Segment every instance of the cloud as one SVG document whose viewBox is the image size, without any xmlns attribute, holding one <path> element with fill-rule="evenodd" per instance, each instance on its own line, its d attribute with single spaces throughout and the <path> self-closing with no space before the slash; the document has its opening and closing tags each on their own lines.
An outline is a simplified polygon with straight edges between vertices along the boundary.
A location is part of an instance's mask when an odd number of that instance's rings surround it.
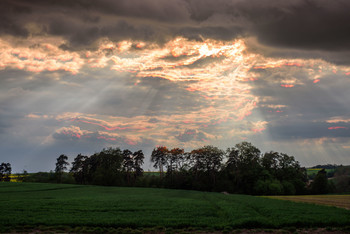
<svg viewBox="0 0 350 234">
<path fill-rule="evenodd" d="M 198 141 L 204 144 L 206 142 L 208 142 L 208 138 L 205 133 L 199 131 L 187 129 L 182 133 L 181 133 L 175 137 L 180 141 L 183 142 Z"/>
<path fill-rule="evenodd" d="M 0 63 L 0 69 L 9 68 L 26 70 L 31 72 L 54 71 L 60 70 L 73 72 L 71 73 L 76 74 L 81 67 L 83 63 L 82 59 L 80 57 L 77 53 L 64 51 L 53 45 L 49 43 L 38 44 L 37 40 L 35 43 L 35 47 L 30 48 L 22 46 L 17 47 L 13 47 L 10 43 L 0 38 L 0 52 L 2 56 Z"/>
<path fill-rule="evenodd" d="M 130 2 L 126 0 L 118 1 L 105 0 L 96 2 L 88 1 L 72 3 L 68 1 L 55 2 L 51 1 L 37 1 L 16 0 L 3 2 L 1 7 L 2 25 L 0 33 L 4 35 L 10 35 L 26 37 L 30 35 L 42 35 L 46 34 L 60 36 L 69 41 L 66 48 L 77 49 L 93 46 L 94 42 L 100 38 L 105 37 L 118 41 L 128 39 L 163 42 L 178 36 L 199 40 L 203 37 L 221 40 L 230 40 L 248 36 L 257 38 L 260 44 L 281 48 L 322 51 L 329 52 L 334 51 L 342 53 L 350 49 L 350 35 L 348 26 L 345 22 L 350 20 L 347 10 L 350 6 L 348 2 L 339 0 L 330 3 L 324 0 L 301 0 L 290 2 L 270 1 L 234 1 L 222 0 L 218 1 L 178 0 L 165 1 L 155 0 L 143 0 Z"/>
<path fill-rule="evenodd" d="M 3 141 L 0 145 L 10 153 L 23 160 L 22 153 L 27 151 L 30 158 L 37 155 L 40 160 L 62 153 L 89 153 L 110 146 L 151 150 L 156 144 L 191 149 L 208 144 L 215 144 L 222 148 L 229 147 L 243 140 L 269 145 L 266 150 L 288 149 L 288 145 L 280 146 L 277 143 L 292 142 L 293 148 L 304 143 L 303 160 L 308 158 L 307 146 L 328 146 L 333 143 L 341 150 L 342 160 L 349 144 L 349 101 L 350 55 L 348 42 L 347 17 L 344 10 L 348 8 L 348 3 L 340 1 L 329 3 L 322 0 L 271 1 L 267 0 L 239 1 L 182 0 L 92 1 L 13 0 L 0 2 L 0 76 L 0 136 Z"/>
<path fill-rule="evenodd" d="M 270 13 L 271 19 L 263 21 L 254 25 L 253 30 L 259 41 L 265 44 L 282 47 L 306 49 L 311 50 L 348 50 L 350 49 L 350 35 L 348 26 L 345 22 L 349 21 L 350 17 L 346 10 L 350 7 L 349 2 L 343 1 L 336 1 L 331 4 L 323 0 L 321 1 L 299 1 L 299 4 L 291 4 L 285 8 L 271 8 L 265 13 Z"/>
</svg>

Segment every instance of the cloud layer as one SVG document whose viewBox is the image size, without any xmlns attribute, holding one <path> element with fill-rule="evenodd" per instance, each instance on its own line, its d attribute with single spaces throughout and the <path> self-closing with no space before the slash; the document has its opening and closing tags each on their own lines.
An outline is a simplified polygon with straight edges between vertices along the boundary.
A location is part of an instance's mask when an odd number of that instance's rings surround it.
<svg viewBox="0 0 350 234">
<path fill-rule="evenodd" d="M 73 157 L 78 153 L 89 154 L 109 146 L 117 146 L 134 150 L 143 149 L 148 155 L 155 146 L 182 147 L 188 150 L 208 144 L 212 144 L 225 148 L 244 140 L 251 141 L 263 150 L 278 150 L 294 155 L 305 165 L 324 163 L 349 163 L 350 139 L 350 112 L 348 91 L 350 87 L 349 18 L 347 0 L 334 2 L 306 0 L 288 2 L 274 1 L 190 1 L 180 0 L 162 1 L 158 0 L 122 1 L 26 1 L 15 0 L 0 2 L 0 144 L 3 151 L 1 160 L 11 162 L 17 172 L 24 169 L 32 171 L 53 169 L 55 158 L 65 152 Z"/>
</svg>

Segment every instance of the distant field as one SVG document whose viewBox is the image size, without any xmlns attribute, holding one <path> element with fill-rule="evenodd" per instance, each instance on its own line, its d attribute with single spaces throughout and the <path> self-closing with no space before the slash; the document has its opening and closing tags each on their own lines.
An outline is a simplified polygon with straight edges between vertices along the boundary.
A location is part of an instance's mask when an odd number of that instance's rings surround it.
<svg viewBox="0 0 350 234">
<path fill-rule="evenodd" d="M 312 175 L 316 175 L 318 172 L 319 171 L 323 169 L 321 168 L 307 168 L 307 174 L 308 176 Z M 336 170 L 334 169 L 326 169 L 324 170 L 328 173 L 334 172 Z"/>
<path fill-rule="evenodd" d="M 211 230 L 223 230 L 239 228 L 272 228 L 295 227 L 339 227 L 350 226 L 350 210 L 300 203 L 243 195 L 228 195 L 217 193 L 177 190 L 142 188 L 128 188 L 50 184 L 28 183 L 0 183 L 0 228 L 2 232 L 25 227 L 27 228 L 65 226 L 69 227 L 73 230 L 83 232 L 79 229 L 73 229 L 83 227 L 114 228 L 149 228 L 153 227 L 172 228 L 187 228 Z"/>
<path fill-rule="evenodd" d="M 350 195 L 307 195 L 303 196 L 267 196 L 270 198 L 300 202 L 304 202 L 318 204 L 343 208 L 348 209 L 350 210 Z"/>
<path fill-rule="evenodd" d="M 146 171 L 142 173 L 145 175 L 150 176 L 160 176 L 160 172 L 155 171 L 151 172 L 150 171 Z"/>
</svg>

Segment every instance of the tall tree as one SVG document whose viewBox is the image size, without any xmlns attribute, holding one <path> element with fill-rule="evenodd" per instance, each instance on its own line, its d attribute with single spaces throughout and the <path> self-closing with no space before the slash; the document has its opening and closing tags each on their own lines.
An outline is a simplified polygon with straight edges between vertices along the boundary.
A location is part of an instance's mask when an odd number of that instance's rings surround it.
<svg viewBox="0 0 350 234">
<path fill-rule="evenodd" d="M 193 162 L 191 170 L 195 173 L 195 179 L 198 180 L 199 176 L 203 177 L 206 185 L 210 187 L 211 189 L 215 188 L 217 175 L 221 167 L 223 158 L 225 152 L 213 146 L 209 145 L 198 149 L 193 150 L 190 154 Z"/>
<path fill-rule="evenodd" d="M 144 152 L 143 154 L 142 150 L 139 150 L 133 153 L 134 165 L 135 175 L 138 176 L 142 176 L 143 172 L 142 166 L 144 162 L 143 159 L 144 161 Z"/>
<path fill-rule="evenodd" d="M 68 158 L 66 155 L 62 154 L 57 159 L 55 171 L 56 176 L 58 184 L 59 183 L 61 183 L 63 174 L 64 171 L 67 170 L 67 166 L 70 164 L 67 162 Z"/>
<path fill-rule="evenodd" d="M 122 174 L 121 169 L 122 171 L 123 156 L 122 151 L 118 148 L 106 148 L 108 149 L 103 149 L 100 153 L 96 153 L 90 157 L 88 161 L 89 165 L 89 175 L 91 183 L 101 185 L 121 185 L 122 179 Z"/>
<path fill-rule="evenodd" d="M 12 170 L 11 165 L 10 163 L 1 163 L 0 166 L 0 181 L 10 181 L 10 177 L 11 173 Z"/>
<path fill-rule="evenodd" d="M 261 163 L 263 167 L 268 173 L 270 175 L 275 179 L 279 181 L 283 186 L 283 193 L 291 195 L 297 193 L 299 194 L 304 192 L 306 183 L 306 170 L 300 166 L 299 162 L 295 160 L 295 158 L 284 153 L 279 153 L 271 151 L 264 154 L 261 160 Z"/>
<path fill-rule="evenodd" d="M 327 172 L 324 170 L 326 169 L 319 170 L 314 180 L 311 185 L 311 192 L 314 194 L 324 194 L 328 193 L 328 185 Z"/>
<path fill-rule="evenodd" d="M 171 163 L 170 164 L 172 168 L 175 171 L 179 171 L 182 167 L 183 169 L 184 163 L 184 149 L 178 148 L 174 148 L 170 150 L 169 155 Z"/>
<path fill-rule="evenodd" d="M 71 168 L 70 172 L 73 173 L 73 177 L 74 177 L 76 182 L 80 184 L 84 184 L 86 181 L 86 161 L 88 157 L 80 154 L 78 154 L 76 158 L 74 160 L 72 164 L 72 168 Z"/>
<path fill-rule="evenodd" d="M 131 180 L 131 175 L 134 169 L 134 159 L 133 154 L 130 150 L 126 149 L 124 149 L 122 154 L 123 156 L 123 170 L 125 173 L 127 178 L 127 182 L 130 186 Z"/>
<path fill-rule="evenodd" d="M 253 187 L 257 180 L 258 180 L 261 173 L 260 159 L 261 153 L 259 149 L 248 142 L 242 142 L 227 150 L 228 155 L 228 159 L 226 165 L 226 170 L 232 183 L 233 188 L 229 189 L 238 192 L 249 193 L 250 195 L 253 191 Z"/>
<path fill-rule="evenodd" d="M 160 176 L 162 179 L 164 171 L 164 166 L 166 165 L 167 161 L 167 155 L 169 151 L 168 150 L 165 146 L 160 146 L 156 148 L 152 151 L 151 158 L 151 162 L 155 163 L 154 164 L 153 166 L 156 168 L 159 168 Z"/>
</svg>

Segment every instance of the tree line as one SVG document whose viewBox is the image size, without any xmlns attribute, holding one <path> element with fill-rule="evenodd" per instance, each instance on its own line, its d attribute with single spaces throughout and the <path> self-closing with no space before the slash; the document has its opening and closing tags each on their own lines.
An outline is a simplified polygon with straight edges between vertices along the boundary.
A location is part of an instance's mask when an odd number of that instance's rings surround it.
<svg viewBox="0 0 350 234">
<path fill-rule="evenodd" d="M 242 142 L 225 151 L 209 145 L 187 152 L 180 148 L 169 149 L 164 146 L 157 147 L 152 151 L 151 161 L 159 173 L 145 173 L 142 168 L 144 157 L 142 150 L 132 152 L 128 149 L 112 148 L 105 149 L 90 156 L 85 156 L 80 154 L 76 156 L 69 171 L 77 184 L 111 185 L 116 186 L 135 186 L 201 190 L 202 191 L 225 191 L 231 193 L 258 194 L 264 195 L 273 194 L 305 194 L 307 179 L 306 171 L 293 156 L 272 151 L 262 154 L 260 150 L 248 142 Z M 55 174 L 57 182 L 62 182 L 68 165 L 68 156 L 60 155 L 57 159 Z"/>
<path fill-rule="evenodd" d="M 263 153 L 256 147 L 248 142 L 241 142 L 225 151 L 213 146 L 209 145 L 186 152 L 180 148 L 169 149 L 163 145 L 153 149 L 150 159 L 154 168 L 159 172 L 144 172 L 142 168 L 145 156 L 141 149 L 133 152 L 127 149 L 123 150 L 119 148 L 108 148 L 89 156 L 78 154 L 69 168 L 68 157 L 63 154 L 58 157 L 54 172 L 41 172 L 29 174 L 25 171 L 17 176 L 17 181 L 32 182 L 49 182 L 85 184 L 111 186 L 127 186 L 184 189 L 191 190 L 211 191 L 259 195 L 306 194 L 319 194 L 333 192 L 350 192 L 350 166 L 338 166 L 333 173 L 335 177 L 329 180 L 329 176 L 325 169 L 319 171 L 312 179 L 311 184 L 306 171 L 294 157 L 286 154 L 272 151 Z M 1 163 L 0 168 L 0 181 L 10 181 L 11 167 L 10 163 Z"/>
</svg>

